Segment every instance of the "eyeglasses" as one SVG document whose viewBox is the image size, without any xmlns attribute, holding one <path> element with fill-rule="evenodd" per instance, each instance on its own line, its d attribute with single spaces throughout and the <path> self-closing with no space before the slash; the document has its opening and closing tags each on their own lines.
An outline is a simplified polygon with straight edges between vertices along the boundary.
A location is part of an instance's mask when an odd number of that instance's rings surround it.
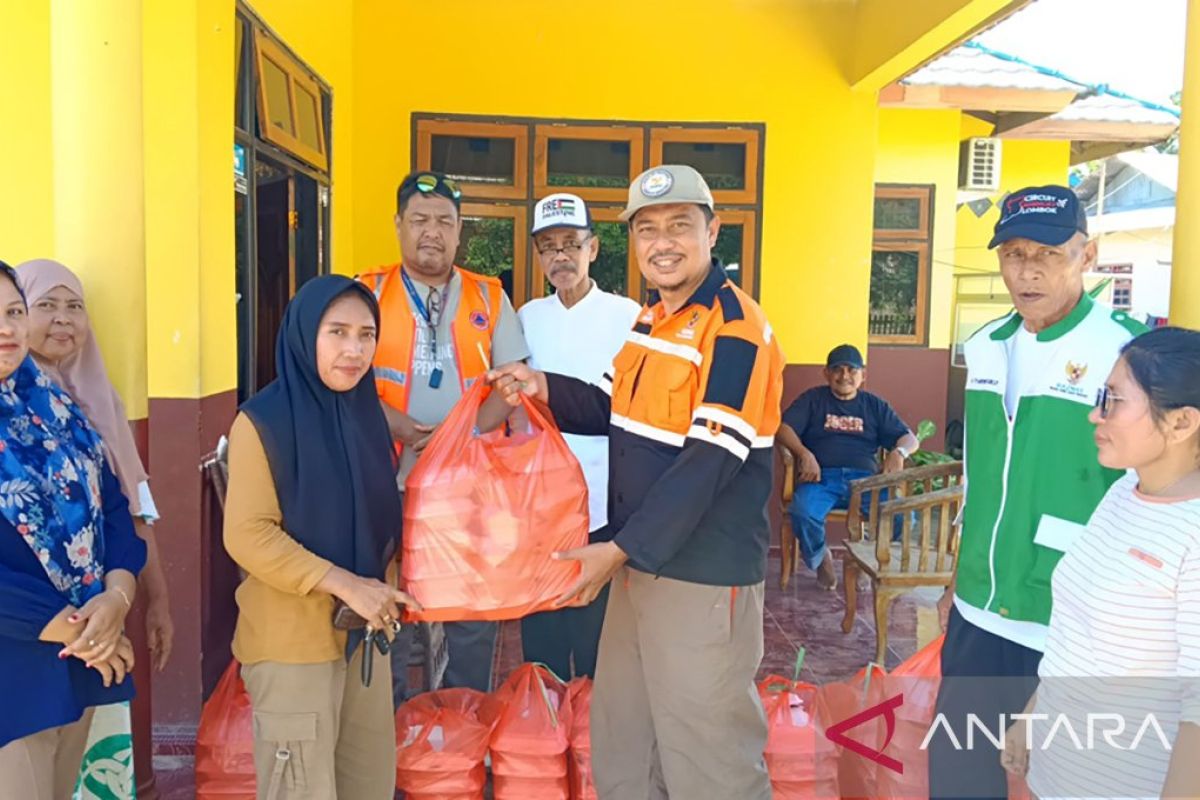
<svg viewBox="0 0 1200 800">
<path fill-rule="evenodd" d="M 1106 386 L 1103 386 L 1098 390 L 1095 402 L 1095 407 L 1098 411 L 1102 420 L 1106 419 L 1111 412 L 1116 402 L 1126 399 L 1114 393 Z"/>
<path fill-rule="evenodd" d="M 578 241 L 565 243 L 562 247 L 554 247 L 550 246 L 542 248 L 537 248 L 538 254 L 543 257 L 554 256 L 561 253 L 569 257 L 575 257 L 580 253 L 584 246 L 592 237 L 590 235 Z"/>
<path fill-rule="evenodd" d="M 458 182 L 450 178 L 431 173 L 421 173 L 412 180 L 412 185 L 416 190 L 423 194 L 438 193 L 456 201 L 461 198 L 462 192 Z"/>
</svg>

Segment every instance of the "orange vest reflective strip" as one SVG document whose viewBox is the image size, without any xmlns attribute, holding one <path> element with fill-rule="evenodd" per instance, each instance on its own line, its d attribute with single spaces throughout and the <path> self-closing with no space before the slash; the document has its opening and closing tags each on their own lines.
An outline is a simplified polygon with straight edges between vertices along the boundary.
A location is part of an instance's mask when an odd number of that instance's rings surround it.
<svg viewBox="0 0 1200 800">
<path fill-rule="evenodd" d="M 374 361 L 374 369 L 378 394 L 391 407 L 407 414 L 413 376 L 412 372 L 417 320 L 411 309 L 405 288 L 398 274 L 399 264 L 360 276 L 360 280 L 375 294 L 380 306 L 381 330 Z M 493 333 L 502 307 L 503 289 L 498 279 L 454 267 L 460 278 L 461 295 L 458 299 L 455 316 L 450 325 L 451 340 L 460 380 L 460 387 L 464 392 L 487 371 Z"/>
</svg>

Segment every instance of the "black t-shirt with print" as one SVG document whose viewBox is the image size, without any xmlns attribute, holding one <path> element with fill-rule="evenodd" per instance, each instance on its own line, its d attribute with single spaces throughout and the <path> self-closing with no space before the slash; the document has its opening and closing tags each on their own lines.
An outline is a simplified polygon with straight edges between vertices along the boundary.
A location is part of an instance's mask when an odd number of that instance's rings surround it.
<svg viewBox="0 0 1200 800">
<path fill-rule="evenodd" d="M 782 421 L 793 429 L 806 447 L 813 453 L 822 468 L 847 468 L 873 472 L 877 470 L 876 454 L 879 447 L 891 450 L 909 429 L 888 403 L 876 395 L 860 390 L 853 400 L 839 400 L 827 385 L 814 387 L 801 394 L 784 412 Z"/>
</svg>

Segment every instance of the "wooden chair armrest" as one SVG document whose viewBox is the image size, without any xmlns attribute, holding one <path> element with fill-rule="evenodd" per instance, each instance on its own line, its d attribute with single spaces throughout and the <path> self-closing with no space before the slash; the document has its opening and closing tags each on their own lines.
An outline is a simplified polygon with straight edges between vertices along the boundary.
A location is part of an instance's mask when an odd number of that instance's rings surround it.
<svg viewBox="0 0 1200 800">
<path fill-rule="evenodd" d="M 795 488 L 795 459 L 791 451 L 779 444 L 777 448 L 780 454 L 783 468 L 783 483 L 781 497 L 785 508 L 789 505 L 793 497 Z"/>
</svg>

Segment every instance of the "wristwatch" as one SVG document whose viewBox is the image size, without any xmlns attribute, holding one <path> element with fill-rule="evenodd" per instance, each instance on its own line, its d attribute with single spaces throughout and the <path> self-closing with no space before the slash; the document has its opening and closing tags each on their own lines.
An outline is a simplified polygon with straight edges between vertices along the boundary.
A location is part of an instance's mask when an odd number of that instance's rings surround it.
<svg viewBox="0 0 1200 800">
<path fill-rule="evenodd" d="M 911 453 L 903 447 L 898 445 L 894 450 L 901 455 L 902 459 L 907 459 Z"/>
</svg>

